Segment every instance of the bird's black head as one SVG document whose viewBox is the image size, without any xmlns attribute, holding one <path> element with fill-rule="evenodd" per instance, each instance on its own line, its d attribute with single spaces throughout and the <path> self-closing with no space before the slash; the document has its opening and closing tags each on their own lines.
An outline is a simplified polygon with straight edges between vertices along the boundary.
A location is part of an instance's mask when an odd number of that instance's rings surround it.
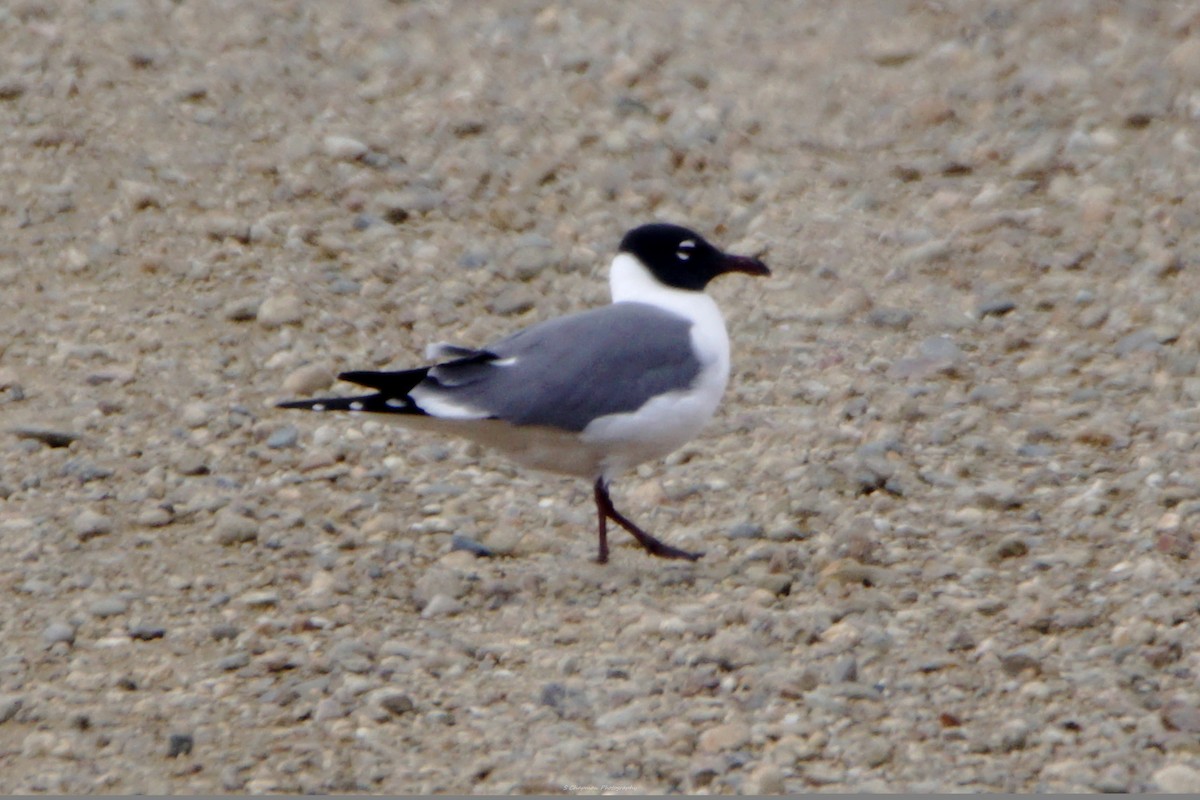
<svg viewBox="0 0 1200 800">
<path fill-rule="evenodd" d="M 764 276 L 770 274 L 766 265 L 756 258 L 732 255 L 720 251 L 695 232 L 677 225 L 654 223 L 640 226 L 628 232 L 622 240 L 618 251 L 635 256 L 664 285 L 679 289 L 701 291 L 714 278 L 729 271 Z"/>
</svg>

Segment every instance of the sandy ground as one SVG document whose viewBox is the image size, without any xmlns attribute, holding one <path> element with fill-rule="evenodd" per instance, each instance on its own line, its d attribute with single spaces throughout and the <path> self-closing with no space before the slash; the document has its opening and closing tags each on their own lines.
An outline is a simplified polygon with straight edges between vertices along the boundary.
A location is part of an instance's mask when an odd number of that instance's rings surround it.
<svg viewBox="0 0 1200 800">
<path fill-rule="evenodd" d="M 1192 2 L 285 2 L 14 0 L 0 14 L 0 792 L 667 792 L 1200 790 L 1200 706 L 1195 533 L 1200 516 L 1200 191 L 1200 15 Z M 476 448 L 365 422 L 275 411 L 274 400 L 328 390 L 338 369 L 412 365 L 430 340 L 478 344 L 534 321 L 607 301 L 606 264 L 625 229 L 657 218 L 687 224 L 734 251 L 761 252 L 776 272 L 768 282 L 727 278 L 714 288 L 734 338 L 734 376 L 722 410 L 703 438 L 615 484 L 617 504 L 665 540 L 708 553 L 697 565 L 651 560 L 618 533 L 611 564 L 597 566 L 589 486 L 519 470 Z"/>
</svg>

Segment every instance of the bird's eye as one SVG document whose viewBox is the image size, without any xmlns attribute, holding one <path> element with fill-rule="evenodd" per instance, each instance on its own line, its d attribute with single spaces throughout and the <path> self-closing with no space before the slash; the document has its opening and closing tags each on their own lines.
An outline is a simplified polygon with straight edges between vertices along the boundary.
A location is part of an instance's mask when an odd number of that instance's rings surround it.
<svg viewBox="0 0 1200 800">
<path fill-rule="evenodd" d="M 686 251 L 681 249 L 682 250 L 677 251 L 676 255 L 679 260 L 684 261 L 688 260 L 691 254 Z"/>
<path fill-rule="evenodd" d="M 695 241 L 691 239 L 687 239 L 680 242 L 678 250 L 676 254 L 677 258 L 682 261 L 687 261 L 690 257 L 690 250 L 694 249 L 696 245 Z"/>
</svg>

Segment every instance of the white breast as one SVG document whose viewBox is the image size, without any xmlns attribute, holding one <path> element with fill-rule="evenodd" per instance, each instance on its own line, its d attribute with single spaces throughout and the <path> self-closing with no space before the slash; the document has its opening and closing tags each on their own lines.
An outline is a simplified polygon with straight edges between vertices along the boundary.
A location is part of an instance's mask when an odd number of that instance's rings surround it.
<svg viewBox="0 0 1200 800">
<path fill-rule="evenodd" d="M 602 417 L 589 424 L 581 436 L 582 440 L 604 450 L 602 466 L 605 477 L 610 477 L 642 462 L 662 457 L 694 437 L 714 415 L 728 382 L 730 367 L 730 344 L 723 317 L 714 300 L 703 292 L 676 289 L 663 285 L 632 255 L 621 253 L 614 259 L 610 275 L 613 302 L 640 302 L 654 305 L 691 321 L 690 338 L 702 370 L 691 388 L 655 397 L 635 411 Z"/>
</svg>

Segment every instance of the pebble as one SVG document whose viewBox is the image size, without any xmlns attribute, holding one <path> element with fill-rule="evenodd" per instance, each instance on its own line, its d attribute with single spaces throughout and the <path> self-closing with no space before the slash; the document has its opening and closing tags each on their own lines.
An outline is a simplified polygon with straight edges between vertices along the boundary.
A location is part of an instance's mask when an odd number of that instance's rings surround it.
<svg viewBox="0 0 1200 800">
<path fill-rule="evenodd" d="M 744 747 L 749 743 L 751 734 L 749 726 L 739 722 L 732 722 L 719 725 L 702 732 L 698 739 L 698 751 L 705 753 L 713 753 L 734 750 Z"/>
<path fill-rule="evenodd" d="M 218 623 L 212 627 L 210 632 L 213 639 L 218 641 L 235 639 L 239 633 L 238 627 L 230 623 Z"/>
<path fill-rule="evenodd" d="M 250 657 L 248 653 L 244 652 L 236 652 L 218 660 L 217 664 L 217 668 L 223 671 L 234 671 L 246 667 L 250 662 Z"/>
<path fill-rule="evenodd" d="M 62 643 L 73 644 L 75 640 L 76 630 L 74 626 L 64 622 L 53 622 L 43 629 L 42 634 L 42 642 L 49 646 L 58 643 Z"/>
<path fill-rule="evenodd" d="M 277 606 L 279 602 L 279 593 L 273 590 L 259 590 L 245 593 L 237 599 L 240 604 L 249 608 L 268 608 Z"/>
<path fill-rule="evenodd" d="M 333 384 L 335 377 L 332 371 L 328 367 L 321 365 L 311 364 L 299 368 L 290 373 L 284 380 L 281 388 L 290 395 L 309 396 L 328 388 Z"/>
<path fill-rule="evenodd" d="M 731 539 L 758 539 L 765 537 L 765 528 L 761 525 L 751 522 L 740 522 L 729 528 L 726 535 Z"/>
<path fill-rule="evenodd" d="M 298 444 L 300 431 L 298 427 L 294 425 L 286 425 L 273 431 L 266 440 L 266 445 L 271 448 L 276 449 L 281 449 L 294 447 Z"/>
<path fill-rule="evenodd" d="M 1151 779 L 1160 791 L 1169 794 L 1187 794 L 1194 795 L 1200 792 L 1200 770 L 1184 764 L 1169 764 L 1153 772 Z"/>
<path fill-rule="evenodd" d="M 76 515 L 72 522 L 72 528 L 76 536 L 83 542 L 93 538 L 110 534 L 113 529 L 113 520 L 107 516 L 91 509 L 85 509 Z"/>
<path fill-rule="evenodd" d="M 214 525 L 214 538 L 217 543 L 225 546 L 257 541 L 259 525 L 255 520 L 240 514 L 228 510 L 224 510 L 218 513 Z"/>
<path fill-rule="evenodd" d="M 891 329 L 899 331 L 907 329 L 915 317 L 912 312 L 905 309 L 886 307 L 876 307 L 871 309 L 867 316 L 868 323 L 874 327 Z"/>
<path fill-rule="evenodd" d="M 322 146 L 325 153 L 332 158 L 351 161 L 360 159 L 367 155 L 369 148 L 365 143 L 351 137 L 338 135 L 329 135 L 323 139 Z"/>
<path fill-rule="evenodd" d="M 258 322 L 266 327 L 271 328 L 301 323 L 305 317 L 305 311 L 303 301 L 294 295 L 283 294 L 281 295 L 273 295 L 264 300 L 257 308 L 256 318 Z"/>
<path fill-rule="evenodd" d="M 180 733 L 173 733 L 169 735 L 168 744 L 167 758 L 175 758 L 185 755 L 189 755 L 193 752 L 194 740 L 192 734 Z"/>
<path fill-rule="evenodd" d="M 261 303 L 259 299 L 251 297 L 240 297 L 227 302 L 222 308 L 222 316 L 229 321 L 239 322 L 254 321 L 257 317 Z"/>
<path fill-rule="evenodd" d="M 521 314 L 532 309 L 536 304 L 534 294 L 525 286 L 510 286 L 503 289 L 494 297 L 488 301 L 487 307 L 491 313 L 502 316 L 508 316 Z"/>
<path fill-rule="evenodd" d="M 19 438 L 40 442 L 52 448 L 64 448 L 80 438 L 79 434 L 73 432 L 40 428 L 19 427 L 10 429 L 11 433 Z"/>
<path fill-rule="evenodd" d="M 429 601 L 422 610 L 421 617 L 426 619 L 444 616 L 452 616 L 461 612 L 464 607 L 462 603 L 456 599 L 444 594 L 436 594 Z"/>
<path fill-rule="evenodd" d="M 161 505 L 157 505 L 145 509 L 139 513 L 136 520 L 138 525 L 152 528 L 163 527 L 172 523 L 175 518 L 171 509 Z"/>
<path fill-rule="evenodd" d="M 398 717 L 412 712 L 417 708 L 414 702 L 408 694 L 390 689 L 381 690 L 377 700 L 381 707 L 394 716 Z"/>
<path fill-rule="evenodd" d="M 89 612 L 94 616 L 101 618 L 106 618 L 123 614 L 128 611 L 129 605 L 127 601 L 118 596 L 108 596 L 110 597 L 100 598 L 89 605 Z"/>
<path fill-rule="evenodd" d="M 490 557 L 496 554 L 491 549 L 469 537 L 461 534 L 453 534 L 450 543 L 451 551 L 462 551 L 470 553 L 478 557 Z"/>
<path fill-rule="evenodd" d="M 0 696 L 0 725 L 12 720 L 24 706 L 24 699 L 21 695 L 11 694 L 4 694 Z"/>
<path fill-rule="evenodd" d="M 166 633 L 166 628 L 161 625 L 149 623 L 139 623 L 129 627 L 129 634 L 132 639 L 143 641 L 148 641 L 163 638 Z"/>
</svg>

